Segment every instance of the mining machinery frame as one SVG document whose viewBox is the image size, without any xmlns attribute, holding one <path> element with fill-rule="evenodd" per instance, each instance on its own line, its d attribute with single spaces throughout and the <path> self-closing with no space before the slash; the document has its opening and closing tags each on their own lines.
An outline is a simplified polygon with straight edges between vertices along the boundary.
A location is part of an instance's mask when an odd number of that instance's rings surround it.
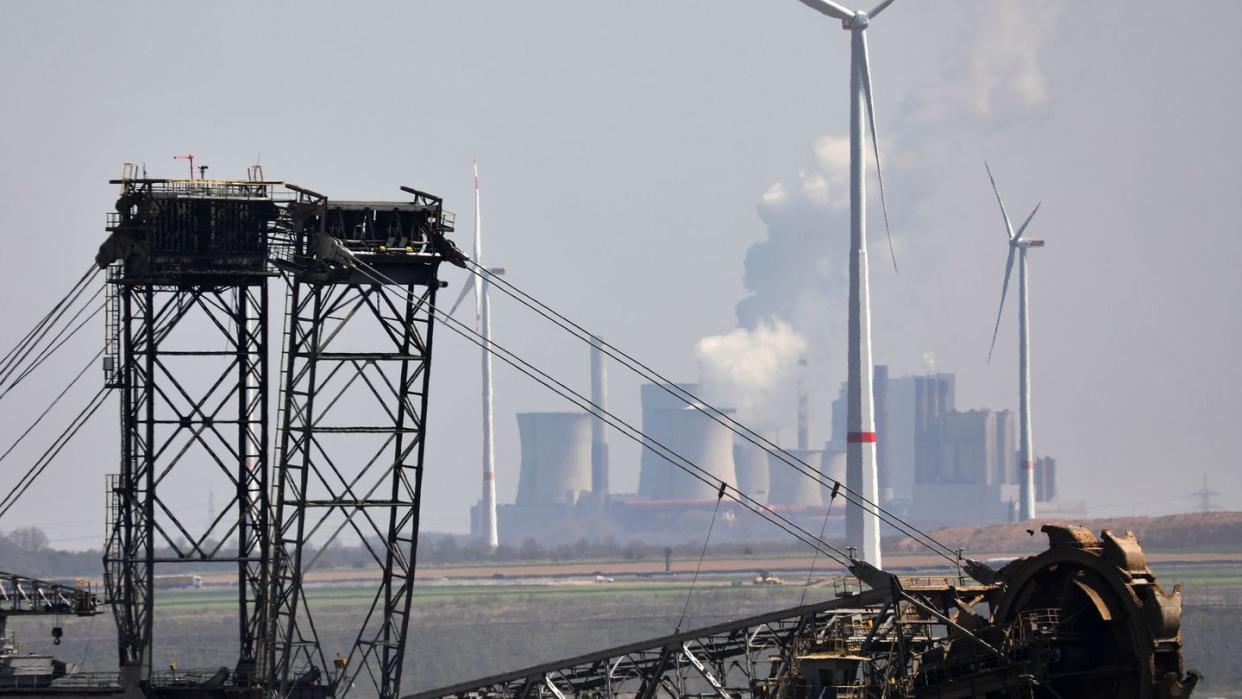
<svg viewBox="0 0 1242 699">
<path fill-rule="evenodd" d="M 436 292 L 442 286 L 437 273 L 452 220 L 439 198 L 405 187 L 412 202 L 335 202 L 305 189 L 292 209 L 293 233 L 289 254 L 277 261 L 291 284 L 284 340 L 280 438 L 275 475 L 276 496 L 266 673 L 274 696 L 328 697 L 366 677 L 382 699 L 398 696 L 408 630 L 420 508 Z M 330 530 L 329 544 L 345 531 L 367 549 L 380 569 L 380 583 L 347 654 L 329 660 L 323 652 L 303 586 L 311 536 Z"/>
<path fill-rule="evenodd" d="M 250 682 L 258 651 L 268 563 L 268 322 L 269 235 L 279 215 L 277 182 L 147 179 L 128 169 L 125 176 L 112 182 L 122 188 L 96 262 L 109 270 L 106 382 L 121 395 L 121 471 L 108 479 L 109 530 L 105 547 L 105 585 L 117 621 L 120 682 L 130 692 L 151 681 L 154 634 L 154 578 L 156 565 L 222 563 L 238 567 L 238 653 L 234 673 L 243 683 Z M 201 527 L 161 495 L 173 482 L 201 482 L 205 470 L 228 483 L 231 492 L 217 515 Z"/>
<path fill-rule="evenodd" d="M 1030 699 L 1182 699 L 1190 696 L 1199 678 L 1183 668 L 1180 589 L 1167 593 L 1158 586 L 1134 535 L 1104 532 L 1098 537 L 1078 526 L 1044 525 L 1050 547 L 1042 553 L 1012 561 L 985 584 L 962 577 L 898 577 L 856 562 L 853 571 L 870 589 L 839 587 L 835 598 L 417 693 L 405 699 L 558 699 L 625 696 L 642 699 L 716 696 L 722 699 L 745 697 L 804 699 L 902 698 L 911 699 Z"/>
</svg>

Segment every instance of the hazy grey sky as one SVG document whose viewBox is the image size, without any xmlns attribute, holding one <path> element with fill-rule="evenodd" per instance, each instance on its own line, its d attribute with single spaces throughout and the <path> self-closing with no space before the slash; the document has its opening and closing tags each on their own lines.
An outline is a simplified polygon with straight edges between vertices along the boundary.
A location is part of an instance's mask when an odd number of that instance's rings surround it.
<svg viewBox="0 0 1242 699">
<path fill-rule="evenodd" d="M 848 34 L 795 1 L 565 2 L 510 3 L 5 3 L 0 11 L 0 189 L 4 197 L 3 345 L 11 345 L 82 270 L 100 242 L 121 161 L 145 161 L 153 175 L 180 175 L 186 165 L 171 155 L 192 151 L 214 176 L 241 175 L 260 153 L 267 174 L 339 197 L 395 198 L 402 183 L 441 194 L 458 214 L 458 241 L 469 242 L 472 157 L 481 161 L 488 261 L 508 268 L 511 279 L 674 378 L 695 379 L 695 341 L 734 329 L 749 246 L 787 229 L 800 231 L 809 259 L 775 246 L 790 275 L 824 274 L 826 292 L 784 310 L 806 328 L 820 372 L 815 440 L 827 438 L 829 389 L 844 376 L 843 298 L 837 268 L 845 253 L 836 140 L 847 131 Z M 926 355 L 958 377 L 960 406 L 1012 407 L 1016 400 L 1014 317 L 1007 311 L 994 362 L 985 364 L 1006 250 L 982 162 L 989 159 L 1014 217 L 1044 202 L 1031 233 L 1049 244 L 1031 255 L 1035 448 L 1059 459 L 1062 495 L 1087 500 L 1096 514 L 1179 511 L 1206 472 L 1227 507 L 1242 508 L 1239 342 L 1238 162 L 1242 162 L 1240 3 L 1200 1 L 1171 17 L 1162 2 L 905 2 L 897 2 L 868 32 L 900 275 L 888 266 L 875 210 L 872 231 L 876 360 L 901 373 L 921 370 Z M 478 491 L 478 351 L 446 333 L 436 349 L 423 528 L 462 531 Z M 43 524 L 60 546 L 97 546 L 102 538 L 103 474 L 117 470 L 115 402 L 0 525 Z M 499 500 L 512 501 L 517 470 L 516 411 L 563 408 L 519 375 L 497 368 Z M 587 354 L 498 299 L 494 334 L 587 386 Z M 23 398 L 0 403 L 6 443 L 69 369 L 93 353 L 93 338 Z M 614 485 L 631 490 L 637 481 L 637 453 L 614 437 Z M 637 416 L 637 382 L 613 369 L 609 394 L 620 411 Z M 3 490 L 26 464 L 17 452 L 0 466 Z M 191 492 L 186 506 L 204 506 L 202 493 Z M 454 293 L 463 275 L 448 270 Z"/>
</svg>

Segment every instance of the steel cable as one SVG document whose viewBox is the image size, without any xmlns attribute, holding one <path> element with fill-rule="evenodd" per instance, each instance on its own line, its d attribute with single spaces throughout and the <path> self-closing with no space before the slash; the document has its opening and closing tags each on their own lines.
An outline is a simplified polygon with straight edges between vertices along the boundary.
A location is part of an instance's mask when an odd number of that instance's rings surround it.
<svg viewBox="0 0 1242 699">
<path fill-rule="evenodd" d="M 838 488 L 834 488 L 829 499 L 821 526 L 820 539 L 824 537 L 829 519 L 835 500 L 838 495 Z M 812 559 L 808 574 L 807 582 L 803 587 L 799 606 L 805 604 L 806 597 L 813 578 L 818 557 L 818 552 L 816 552 Z"/>
<path fill-rule="evenodd" d="M 708 527 L 692 581 L 685 600 L 682 611 L 673 635 L 680 633 L 687 614 L 689 605 L 693 595 L 714 527 L 725 491 L 725 484 L 722 482 Z"/>
<path fill-rule="evenodd" d="M 109 390 L 106 386 L 96 394 L 26 472 L 22 476 L 17 483 L 0 501 L 0 517 L 4 516 L 29 489 L 34 482 L 47 468 L 51 462 L 76 435 L 101 406 Z M 94 355 L 19 437 L 0 455 L 0 461 L 7 457 L 53 409 L 104 353 L 105 349 L 101 348 Z M 170 306 L 161 309 L 155 320 L 156 326 L 152 332 L 161 339 L 175 324 L 179 317 L 179 311 Z M 58 344 L 44 349 L 49 351 L 36 361 L 40 363 L 44 361 L 102 310 L 101 306 L 75 327 Z"/>
<path fill-rule="evenodd" d="M 14 354 L 21 350 L 34 334 L 47 323 L 60 307 L 79 287 L 90 279 L 98 270 L 95 264 L 91 264 L 81 278 L 77 280 L 67 293 L 47 312 L 25 336 L 0 359 L 0 367 L 5 367 Z"/>
<path fill-rule="evenodd" d="M 17 484 L 0 502 L 0 518 L 4 517 L 8 512 L 42 474 L 62 450 L 77 434 L 102 405 L 109 389 L 105 387 L 100 390 L 74 418 L 69 427 L 65 429 L 22 477 Z"/>
<path fill-rule="evenodd" d="M 106 304 L 101 304 L 63 337 L 45 349 L 36 360 L 32 363 L 0 393 L 0 400 L 32 373 L 74 336 L 86 325 L 104 310 Z"/>
<path fill-rule="evenodd" d="M 5 383 L 19 368 L 24 366 L 26 360 L 39 346 L 47 336 L 57 325 L 66 312 L 76 304 L 84 291 L 88 288 L 89 284 L 79 284 L 68 294 L 57 303 L 52 312 L 39 323 L 35 331 L 29 333 L 15 353 L 10 353 L 8 360 L 0 369 L 0 384 Z"/>
</svg>

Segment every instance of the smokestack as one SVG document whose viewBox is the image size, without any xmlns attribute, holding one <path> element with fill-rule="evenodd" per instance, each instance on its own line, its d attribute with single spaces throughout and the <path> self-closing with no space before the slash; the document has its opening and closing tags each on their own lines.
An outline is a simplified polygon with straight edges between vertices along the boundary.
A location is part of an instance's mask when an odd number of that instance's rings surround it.
<svg viewBox="0 0 1242 699">
<path fill-rule="evenodd" d="M 591 491 L 595 503 L 601 505 L 606 502 L 610 491 L 609 476 L 609 453 L 605 435 L 605 423 L 597 417 L 591 424 Z M 607 410 L 606 370 L 599 337 L 591 336 L 590 368 L 591 376 L 590 381 L 591 401 L 602 410 Z"/>
<path fill-rule="evenodd" d="M 807 363 L 806 357 L 804 355 L 799 361 L 800 370 L 798 379 L 797 396 L 797 449 L 801 451 L 809 451 L 809 399 L 805 383 Z"/>
</svg>

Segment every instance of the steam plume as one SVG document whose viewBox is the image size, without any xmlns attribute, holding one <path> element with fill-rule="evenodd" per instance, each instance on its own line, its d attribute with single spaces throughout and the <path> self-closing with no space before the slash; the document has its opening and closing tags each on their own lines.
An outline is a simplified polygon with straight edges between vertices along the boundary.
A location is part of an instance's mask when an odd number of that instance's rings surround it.
<svg viewBox="0 0 1242 699">
<path fill-rule="evenodd" d="M 739 328 L 722 335 L 706 337 L 698 342 L 695 349 L 705 396 L 711 403 L 736 408 L 740 420 L 758 427 L 770 426 L 777 406 L 772 403 L 788 391 L 795 368 L 806 350 L 806 343 L 787 322 L 762 320 L 754 329 Z"/>
</svg>

